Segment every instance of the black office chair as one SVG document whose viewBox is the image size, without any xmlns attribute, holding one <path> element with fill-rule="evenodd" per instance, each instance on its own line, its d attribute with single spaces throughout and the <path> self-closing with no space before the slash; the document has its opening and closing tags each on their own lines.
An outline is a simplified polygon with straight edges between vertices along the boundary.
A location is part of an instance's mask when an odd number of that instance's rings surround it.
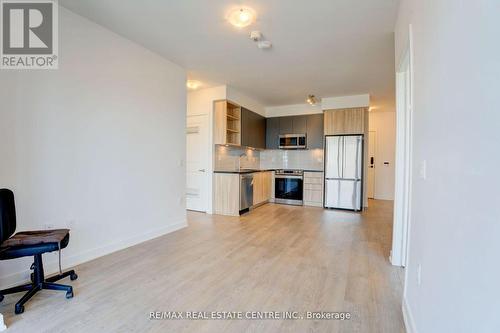
<svg viewBox="0 0 500 333">
<path fill-rule="evenodd" d="M 12 236 L 16 229 L 16 220 L 14 196 L 13 191 L 6 189 L 0 189 L 0 260 L 6 260 L 29 256 L 34 256 L 34 262 L 30 268 L 35 271 L 31 274 L 31 283 L 26 284 L 4 290 L 0 290 L 0 302 L 4 299 L 4 295 L 25 291 L 28 292 L 15 304 L 15 313 L 20 314 L 24 312 L 24 304 L 38 292 L 43 289 L 58 290 L 66 291 L 66 298 L 73 298 L 73 290 L 71 286 L 52 283 L 68 276 L 73 280 L 78 279 L 74 269 L 45 279 L 42 258 L 42 253 L 57 251 L 67 246 L 69 241 L 69 229 L 64 229 L 20 232 Z"/>
</svg>

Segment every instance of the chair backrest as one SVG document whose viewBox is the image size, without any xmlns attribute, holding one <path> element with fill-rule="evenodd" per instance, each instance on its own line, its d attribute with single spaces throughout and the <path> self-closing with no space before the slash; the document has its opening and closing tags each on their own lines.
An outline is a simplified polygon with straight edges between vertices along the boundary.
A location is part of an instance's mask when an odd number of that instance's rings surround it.
<svg viewBox="0 0 500 333">
<path fill-rule="evenodd" d="M 0 189 L 0 244 L 13 235 L 16 229 L 16 219 L 15 208 L 14 195 L 12 191 L 8 189 Z"/>
</svg>

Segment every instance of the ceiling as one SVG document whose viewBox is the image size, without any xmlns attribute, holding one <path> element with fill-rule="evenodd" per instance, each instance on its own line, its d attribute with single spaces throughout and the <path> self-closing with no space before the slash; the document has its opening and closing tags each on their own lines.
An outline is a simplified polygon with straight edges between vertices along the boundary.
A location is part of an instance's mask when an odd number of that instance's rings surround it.
<svg viewBox="0 0 500 333">
<path fill-rule="evenodd" d="M 267 106 L 303 103 L 308 94 L 315 94 L 318 98 L 371 93 L 373 105 L 381 109 L 393 109 L 395 92 L 394 63 L 394 43 L 393 30 L 396 18 L 399 0 L 252 0 L 246 1 L 208 0 L 141 0 L 59 0 L 63 6 L 157 53 L 187 69 L 189 78 L 199 80 L 208 85 L 227 84 Z M 225 20 L 226 13 L 235 6 L 247 5 L 257 11 L 257 21 L 251 26 L 240 29 L 234 27 Z M 271 50 L 260 50 L 248 36 L 251 30 L 259 30 L 274 44 Z"/>
</svg>

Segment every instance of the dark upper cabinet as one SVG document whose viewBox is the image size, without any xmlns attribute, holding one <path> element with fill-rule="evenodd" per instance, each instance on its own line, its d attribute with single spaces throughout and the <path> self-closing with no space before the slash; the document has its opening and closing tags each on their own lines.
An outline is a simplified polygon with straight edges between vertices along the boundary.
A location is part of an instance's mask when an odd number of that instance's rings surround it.
<svg viewBox="0 0 500 333">
<path fill-rule="evenodd" d="M 292 118 L 292 122 L 293 132 L 289 133 L 290 134 L 305 134 L 307 131 L 307 123 L 308 117 L 306 116 L 294 116 L 290 118 Z"/>
<path fill-rule="evenodd" d="M 278 117 L 274 117 L 276 118 L 267 118 L 266 137 L 266 148 L 269 149 L 278 149 L 279 147 L 280 122 L 280 118 Z"/>
<path fill-rule="evenodd" d="M 307 116 L 307 145 L 308 149 L 323 148 L 324 140 L 324 114 L 315 114 Z"/>
<path fill-rule="evenodd" d="M 242 107 L 241 110 L 241 145 L 256 148 L 266 148 L 266 119 L 258 114 Z"/>
<path fill-rule="evenodd" d="M 310 149 L 323 148 L 323 142 L 324 138 L 323 131 L 323 114 L 312 114 L 314 115 L 298 116 L 293 116 L 269 118 L 267 119 L 266 140 L 266 149 L 279 149 L 279 134 L 307 134 L 307 148 Z"/>
<path fill-rule="evenodd" d="M 279 117 L 279 134 L 294 134 L 293 131 L 293 117 Z"/>
</svg>

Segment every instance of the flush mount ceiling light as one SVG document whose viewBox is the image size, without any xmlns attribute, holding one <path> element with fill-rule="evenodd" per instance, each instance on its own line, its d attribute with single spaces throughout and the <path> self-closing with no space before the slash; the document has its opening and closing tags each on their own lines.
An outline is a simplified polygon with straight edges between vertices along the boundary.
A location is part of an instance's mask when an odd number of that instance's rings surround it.
<svg viewBox="0 0 500 333">
<path fill-rule="evenodd" d="M 315 96 L 316 95 L 310 94 L 306 100 L 307 103 L 313 106 L 317 104 L 317 100 Z"/>
<path fill-rule="evenodd" d="M 195 90 L 201 86 L 201 82 L 196 80 L 188 80 L 186 83 L 187 88 L 193 90 Z"/>
<path fill-rule="evenodd" d="M 252 9 L 248 7 L 240 7 L 232 10 L 231 10 L 227 16 L 227 20 L 233 25 L 239 28 L 242 28 L 250 25 L 255 21 L 256 15 L 255 11 Z"/>
</svg>

